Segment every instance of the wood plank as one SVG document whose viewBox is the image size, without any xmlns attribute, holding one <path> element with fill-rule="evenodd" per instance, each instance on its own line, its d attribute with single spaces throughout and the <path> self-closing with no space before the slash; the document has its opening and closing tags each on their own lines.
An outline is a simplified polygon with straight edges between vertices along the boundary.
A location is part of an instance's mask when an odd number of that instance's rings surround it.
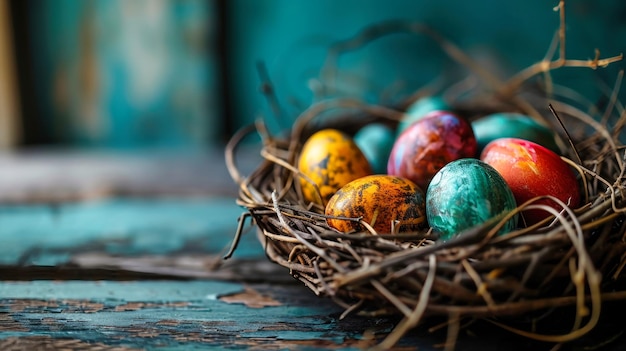
<svg viewBox="0 0 626 351">
<path fill-rule="evenodd" d="M 188 198 L 175 197 L 152 199 L 120 198 L 89 202 L 59 204 L 54 206 L 44 205 L 0 205 L 0 265 L 56 265 L 72 261 L 72 257 L 84 257 L 76 262 L 86 261 L 86 255 L 99 253 L 117 257 L 166 256 L 201 256 L 222 254 L 229 248 L 237 226 L 239 216 L 243 213 L 243 209 L 236 205 L 234 199 L 229 197 Z M 245 235 L 239 248 L 235 254 L 236 258 L 264 257 L 262 249 L 254 235 Z"/>
<path fill-rule="evenodd" d="M 362 330 L 369 329 L 376 332 L 387 332 L 392 325 L 378 320 L 357 319 L 344 323 L 338 321 L 340 309 L 329 301 L 319 301 L 302 286 L 248 285 L 204 281 L 184 282 L 53 282 L 32 282 L 4 283 L 0 290 L 0 342 L 0 347 L 5 343 L 18 343 L 24 345 L 30 343 L 52 344 L 54 340 L 69 339 L 85 344 L 104 345 L 126 349 L 157 349 L 180 350 L 197 348 L 208 349 L 220 349 L 225 347 L 281 349 L 292 349 L 304 347 L 319 347 L 333 349 L 356 349 L 365 341 L 359 340 Z"/>
<path fill-rule="evenodd" d="M 100 199 L 118 196 L 153 197 L 166 195 L 173 196 L 203 196 L 214 195 L 235 197 L 238 189 L 232 180 L 226 168 L 223 149 L 216 146 L 211 148 L 186 148 L 174 150 L 139 150 L 129 151 L 73 149 L 22 149 L 16 152 L 0 152 L 0 203 L 58 203 Z M 258 152 L 245 152 L 245 148 L 237 156 L 242 166 L 242 174 L 248 174 L 259 160 Z"/>
<path fill-rule="evenodd" d="M 256 283 L 250 284 L 197 280 L 184 282 L 158 281 L 113 282 L 109 281 L 56 281 L 4 282 L 0 287 L 0 349 L 47 349 L 64 347 L 68 350 L 141 349 L 162 350 L 219 349 L 270 350 L 320 350 L 324 349 L 347 350 L 358 350 L 381 341 L 393 328 L 399 320 L 392 318 L 367 318 L 350 315 L 340 320 L 342 310 L 328 299 L 320 299 L 302 286 L 295 284 Z M 534 342 L 516 337 L 486 323 L 469 324 L 459 336 L 456 351 L 489 350 L 550 350 L 554 345 Z M 623 325 L 614 321 L 597 334 L 593 333 L 577 342 L 563 346 L 558 350 L 621 350 L 624 342 Z M 445 338 L 445 328 L 431 333 L 423 327 L 404 337 L 394 350 L 440 351 Z M 606 343 L 605 347 L 597 348 L 601 343 Z"/>
<path fill-rule="evenodd" d="M 20 125 L 18 101 L 18 90 L 15 60 L 15 55 L 13 43 L 13 35 L 11 25 L 12 21 L 9 12 L 9 4 L 8 0 L 0 0 L 0 73 L 0 113 L 0 149 L 7 149 L 12 148 L 17 145 L 20 137 Z"/>
</svg>

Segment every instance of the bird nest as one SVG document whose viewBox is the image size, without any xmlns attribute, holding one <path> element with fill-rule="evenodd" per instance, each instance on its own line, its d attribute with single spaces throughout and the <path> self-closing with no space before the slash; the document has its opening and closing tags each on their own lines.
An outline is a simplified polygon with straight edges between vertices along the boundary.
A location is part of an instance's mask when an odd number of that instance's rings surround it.
<svg viewBox="0 0 626 351">
<path fill-rule="evenodd" d="M 328 297 L 345 308 L 345 315 L 352 313 L 374 316 L 394 314 L 402 317 L 396 327 L 378 347 L 382 349 L 392 346 L 410 329 L 436 316 L 446 318 L 450 342 L 456 336 L 464 318 L 488 320 L 498 326 L 536 340 L 560 343 L 580 338 L 597 325 L 605 302 L 626 299 L 623 268 L 626 263 L 626 173 L 625 147 L 619 139 L 626 115 L 614 96 L 601 121 L 574 104 L 568 103 L 567 93 L 559 95 L 549 78 L 551 70 L 562 67 L 601 67 L 621 59 L 621 55 L 607 59 L 571 60 L 565 57 L 564 17 L 551 52 L 561 43 L 560 57 L 544 59 L 488 92 L 451 102 L 455 111 L 471 120 L 487 112 L 518 111 L 535 117 L 552 126 L 560 138 L 564 158 L 577 172 L 584 199 L 580 208 L 569 208 L 565 203 L 561 212 L 548 209 L 533 199 L 511 212 L 468 230 L 448 241 L 439 241 L 430 228 L 417 232 L 380 235 L 373 230 L 355 233 L 343 233 L 329 227 L 323 207 L 303 200 L 300 179 L 302 175 L 296 165 L 303 142 L 316 130 L 332 127 L 352 134 L 363 125 L 380 121 L 393 125 L 404 117 L 402 107 L 372 105 L 356 99 L 334 98 L 315 103 L 301 114 L 286 137 L 272 137 L 262 123 L 243 129 L 233 136 L 226 150 L 227 165 L 233 178 L 240 186 L 237 203 L 246 209 L 244 217 L 251 217 L 269 258 L 280 265 L 317 295 Z M 254 131 L 262 136 L 262 163 L 248 176 L 242 176 L 237 168 L 235 154 L 244 137 Z M 455 46 L 418 24 L 408 23 L 391 29 L 430 35 L 454 59 L 488 79 L 489 74 Z M 515 214 L 538 209 L 550 211 L 550 217 L 539 223 L 501 235 L 497 234 L 502 225 Z M 569 308 L 571 321 L 559 321 L 566 327 L 562 333 L 541 332 L 533 321 L 549 311 Z M 234 248 L 245 225 L 241 217 Z M 534 78 L 544 76 L 539 85 Z"/>
</svg>

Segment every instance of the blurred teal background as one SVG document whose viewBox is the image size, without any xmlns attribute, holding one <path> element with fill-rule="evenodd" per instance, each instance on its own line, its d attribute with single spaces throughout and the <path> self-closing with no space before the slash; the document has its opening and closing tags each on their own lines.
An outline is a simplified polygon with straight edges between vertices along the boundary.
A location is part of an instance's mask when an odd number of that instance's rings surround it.
<svg viewBox="0 0 626 351">
<path fill-rule="evenodd" d="M 234 10 L 226 33 L 233 44 L 231 55 L 234 65 L 229 72 L 232 87 L 241 103 L 234 103 L 233 112 L 238 124 L 244 123 L 262 110 L 267 120 L 273 121 L 266 102 L 259 92 L 255 62 L 261 59 L 265 63 L 281 105 L 289 117 L 295 115 L 314 100 L 313 91 L 330 44 L 350 38 L 369 25 L 390 20 L 418 21 L 428 25 L 459 46 L 489 70 L 505 78 L 543 58 L 559 25 L 559 14 L 553 10 L 559 1 L 533 0 L 497 2 L 483 0 L 473 1 L 450 0 L 424 1 L 329 0 L 311 1 L 270 0 L 265 1 L 237 0 L 229 3 Z M 459 65 L 449 59 L 433 41 L 422 35 L 396 34 L 378 39 L 359 49 L 345 53 L 338 62 L 340 94 L 359 97 L 377 103 L 394 103 L 393 98 L 403 97 L 447 74 L 453 74 Z M 596 48 L 605 56 L 613 56 L 626 51 L 626 3 L 618 0 L 595 1 L 585 0 L 567 1 L 567 51 L 570 58 L 592 59 Z M 593 102 L 606 94 L 597 89 L 600 84 L 613 85 L 624 64 L 620 62 L 606 70 L 576 70 L 566 69 L 553 73 L 561 82 L 581 91 Z"/>
<path fill-rule="evenodd" d="M 35 125 L 28 126 L 44 129 L 36 140 L 91 146 L 106 146 L 126 148 L 143 147 L 177 147 L 183 145 L 201 145 L 220 136 L 222 107 L 218 99 L 217 51 L 214 44 L 218 28 L 215 20 L 217 13 L 216 2 L 200 0 L 173 1 L 71 0 L 53 1 L 28 1 L 20 5 L 25 16 L 23 29 L 27 34 L 25 60 L 29 65 L 23 69 L 31 81 L 25 84 L 33 89 L 27 92 L 29 103 L 36 103 L 30 111 L 35 117 L 28 120 Z"/>
<path fill-rule="evenodd" d="M 64 145 L 129 149 L 144 148 L 202 147 L 223 143 L 237 128 L 264 117 L 273 133 L 288 128 L 296 115 L 318 98 L 314 93 L 319 88 L 320 71 L 332 44 L 352 37 L 369 25 L 387 20 L 420 21 L 430 26 L 454 42 L 496 74 L 507 77 L 543 57 L 559 24 L 558 14 L 552 10 L 558 1 L 534 0 L 505 2 L 446 0 L 412 1 L 390 0 L 297 1 L 291 0 L 67 0 L 45 1 L 10 1 L 19 84 L 22 134 L 19 145 Z M 395 33 L 374 41 L 363 47 L 339 56 L 337 87 L 331 96 L 353 96 L 377 103 L 391 104 L 458 68 L 428 37 Z M 605 57 L 626 51 L 626 3 L 618 0 L 573 0 L 567 2 L 567 49 L 570 58 L 592 59 L 597 47 Z M 600 103 L 625 65 L 621 62 L 606 69 L 573 74 L 567 68 L 554 73 L 562 82 L 582 91 L 592 101 Z M 264 72 L 265 68 L 281 108 L 280 116 L 273 113 L 260 88 Z"/>
</svg>

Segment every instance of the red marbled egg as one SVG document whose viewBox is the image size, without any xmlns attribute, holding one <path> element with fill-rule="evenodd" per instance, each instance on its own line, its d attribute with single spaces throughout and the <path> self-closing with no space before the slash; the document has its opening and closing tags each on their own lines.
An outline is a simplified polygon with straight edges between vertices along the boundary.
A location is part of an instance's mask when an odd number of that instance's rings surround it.
<svg viewBox="0 0 626 351">
<path fill-rule="evenodd" d="M 387 173 L 409 179 L 414 182 L 421 188 L 425 189 L 436 172 L 452 161 L 462 158 L 475 157 L 477 152 L 477 143 L 471 126 L 469 122 L 449 111 L 434 111 L 411 125 L 398 136 L 390 155 L 387 166 Z"/>
<path fill-rule="evenodd" d="M 518 205 L 538 196 L 549 195 L 557 198 L 575 209 L 580 204 L 580 192 L 577 178 L 570 166 L 555 153 L 547 148 L 533 142 L 517 138 L 501 138 L 488 143 L 481 155 L 482 160 L 497 170 L 505 180 L 511 189 Z M 536 223 L 549 216 L 548 212 L 541 210 L 529 210 L 522 213 L 527 224 Z M 548 205 L 559 211 L 563 209 L 557 203 L 548 199 L 542 199 L 535 203 Z"/>
</svg>

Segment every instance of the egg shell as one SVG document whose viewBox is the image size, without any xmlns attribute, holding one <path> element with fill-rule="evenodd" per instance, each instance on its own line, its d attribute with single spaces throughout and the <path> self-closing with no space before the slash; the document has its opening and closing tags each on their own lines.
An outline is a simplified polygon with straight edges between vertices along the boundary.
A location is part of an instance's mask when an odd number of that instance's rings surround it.
<svg viewBox="0 0 626 351">
<path fill-rule="evenodd" d="M 472 126 L 477 141 L 479 154 L 488 143 L 496 139 L 508 137 L 518 138 L 532 141 L 545 147 L 556 153 L 561 153 L 557 145 L 554 131 L 529 116 L 523 114 L 503 112 L 487 115 L 472 122 Z"/>
<path fill-rule="evenodd" d="M 448 163 L 457 159 L 476 156 L 477 148 L 476 141 L 470 123 L 449 111 L 434 111 L 424 118 L 412 124 L 398 137 L 391 152 L 387 166 L 387 173 L 407 178 L 414 182 L 425 190 L 434 174 Z"/>
<path fill-rule="evenodd" d="M 434 111 L 447 111 L 451 110 L 451 106 L 440 96 L 426 96 L 419 99 L 407 107 L 403 120 L 402 118 L 399 124 L 397 130 L 398 135 L 402 133 L 406 128 L 415 122 L 423 118 L 428 114 Z"/>
<path fill-rule="evenodd" d="M 355 135 L 353 139 L 370 163 L 373 173 L 378 174 L 385 174 L 387 169 L 387 162 L 394 143 L 396 134 L 394 129 L 382 123 L 374 123 L 372 124 L 368 124 L 361 128 Z"/>
<path fill-rule="evenodd" d="M 395 232 L 405 232 L 416 231 L 426 226 L 425 203 L 425 198 L 423 190 L 409 180 L 400 177 L 385 175 L 371 175 L 350 182 L 333 195 L 326 206 L 325 214 L 329 216 L 327 223 L 332 227 L 342 232 L 365 231 L 364 227 L 357 222 L 333 217 L 360 218 L 372 226 L 377 233 L 382 234 L 391 233 L 393 221 L 398 221 L 394 226 Z"/>
<path fill-rule="evenodd" d="M 323 129 L 316 132 L 307 139 L 303 146 L 298 159 L 298 170 L 314 183 L 309 182 L 305 177 L 300 177 L 300 183 L 302 188 L 303 196 L 306 201 L 313 202 L 325 206 L 329 198 L 338 190 L 346 184 L 355 179 L 372 174 L 371 168 L 367 159 L 350 136 L 336 129 Z"/>
<path fill-rule="evenodd" d="M 441 169 L 433 178 L 426 192 L 426 209 L 428 222 L 435 232 L 440 234 L 440 240 L 448 240 L 456 236 L 465 230 L 484 223 L 490 219 L 502 214 L 509 212 L 516 208 L 516 204 L 513 193 L 501 175 L 492 167 L 478 159 L 468 158 L 453 161 Z M 505 223 L 499 232 L 501 234 L 514 230 L 518 219 L 515 217 Z"/>
<path fill-rule="evenodd" d="M 494 140 L 486 146 L 481 155 L 481 159 L 495 168 L 502 176 L 509 185 L 519 205 L 537 196 L 550 195 L 559 199 L 574 208 L 580 204 L 580 191 L 576 175 L 567 163 L 561 159 L 559 155 L 536 143 L 518 138 L 503 138 Z M 528 210 L 523 212 L 523 216 L 527 224 L 534 224 L 549 216 L 548 212 L 540 210 Z M 535 203 L 549 205 L 558 211 L 562 209 L 558 204 L 546 198 Z"/>
</svg>

